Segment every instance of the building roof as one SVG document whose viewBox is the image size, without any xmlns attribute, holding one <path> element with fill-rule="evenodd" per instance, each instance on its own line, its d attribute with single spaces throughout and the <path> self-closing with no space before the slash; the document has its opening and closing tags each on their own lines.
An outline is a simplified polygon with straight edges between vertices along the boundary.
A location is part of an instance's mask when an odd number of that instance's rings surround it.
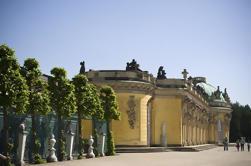
<svg viewBox="0 0 251 166">
<path fill-rule="evenodd" d="M 200 86 L 205 92 L 209 97 L 210 98 L 211 98 L 212 94 L 217 91 L 217 90 L 218 89 L 213 86 L 207 83 L 201 82 L 200 82 L 196 84 L 196 86 Z M 226 102 L 222 94 L 221 92 L 220 97 L 219 99 L 214 99 L 215 102 Z"/>
</svg>

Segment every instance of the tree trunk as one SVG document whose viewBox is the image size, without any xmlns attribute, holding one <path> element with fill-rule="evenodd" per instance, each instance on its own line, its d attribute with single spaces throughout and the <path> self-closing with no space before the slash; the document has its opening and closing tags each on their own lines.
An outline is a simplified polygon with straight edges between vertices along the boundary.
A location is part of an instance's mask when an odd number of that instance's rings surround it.
<svg viewBox="0 0 251 166">
<path fill-rule="evenodd" d="M 107 132 L 106 130 L 107 133 L 110 132 L 110 122 L 109 121 L 105 121 L 107 122 Z"/>
<path fill-rule="evenodd" d="M 62 153 L 64 149 L 62 147 L 63 143 L 62 145 L 63 140 L 62 133 L 62 118 L 60 114 L 58 114 L 58 159 L 59 161 L 63 161 L 63 157 L 64 157 Z"/>
<path fill-rule="evenodd" d="M 82 155 L 82 151 L 83 147 L 82 142 L 82 133 L 81 118 L 80 111 L 78 111 L 78 128 L 79 142 L 78 151 L 79 149 L 79 155 Z"/>
<path fill-rule="evenodd" d="M 7 156 L 9 152 L 8 145 L 9 141 L 8 140 L 9 135 L 8 137 L 8 126 L 9 128 L 8 121 L 8 115 L 7 108 L 4 107 L 3 110 L 3 126 L 4 132 L 3 130 L 4 134 L 3 132 L 4 136 L 4 143 L 3 141 L 4 147 L 4 155 Z"/>
</svg>

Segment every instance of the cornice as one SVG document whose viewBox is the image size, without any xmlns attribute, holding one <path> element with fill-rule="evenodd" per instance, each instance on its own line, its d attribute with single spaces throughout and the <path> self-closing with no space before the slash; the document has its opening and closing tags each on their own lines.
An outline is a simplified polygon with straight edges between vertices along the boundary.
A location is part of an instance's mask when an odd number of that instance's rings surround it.
<svg viewBox="0 0 251 166">
<path fill-rule="evenodd" d="M 218 113 L 232 114 L 230 113 L 233 111 L 231 108 L 223 107 L 210 107 L 212 111 L 214 111 Z"/>
<path fill-rule="evenodd" d="M 206 110 L 206 111 L 213 110 L 217 110 L 217 112 L 227 113 L 232 112 L 231 108 L 223 106 L 219 107 L 212 107 L 210 103 L 206 100 L 197 91 L 192 88 L 186 83 L 184 84 L 185 88 L 172 88 L 160 87 L 156 86 L 156 84 L 148 82 L 137 81 L 119 80 L 93 80 L 89 82 L 95 85 L 99 88 L 104 85 L 107 85 L 112 87 L 116 93 L 128 93 L 145 94 L 153 96 L 156 98 L 179 98 L 183 99 L 183 102 L 187 101 L 189 98 L 189 102 L 192 103 L 198 107 L 200 107 Z"/>
<path fill-rule="evenodd" d="M 112 87 L 116 93 L 133 93 L 144 94 L 153 95 L 153 90 L 154 92 L 155 86 L 153 84 L 144 82 L 134 81 L 93 81 L 89 83 L 91 83 L 97 86 L 97 88 L 99 88 L 104 85 L 107 85 Z"/>
</svg>

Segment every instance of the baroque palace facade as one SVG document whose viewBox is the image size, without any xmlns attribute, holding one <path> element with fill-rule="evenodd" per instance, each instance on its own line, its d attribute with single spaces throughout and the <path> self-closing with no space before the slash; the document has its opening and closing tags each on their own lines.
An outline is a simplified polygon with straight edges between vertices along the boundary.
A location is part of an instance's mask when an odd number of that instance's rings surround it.
<svg viewBox="0 0 251 166">
<path fill-rule="evenodd" d="M 176 79 L 166 78 L 162 65 L 159 69 L 157 78 L 145 71 L 140 70 L 137 63 L 134 59 L 131 63 L 127 63 L 126 70 L 101 70 L 97 71 L 93 70 L 85 71 L 83 61 L 80 73 L 85 74 L 91 83 L 95 85 L 99 88 L 104 85 L 111 86 L 115 91 L 121 114 L 121 121 L 112 121 L 111 128 L 114 134 L 114 138 L 116 146 L 165 146 L 166 142 L 170 146 L 179 146 L 194 145 L 210 143 L 221 143 L 224 137 L 229 137 L 229 129 L 231 117 L 231 111 L 230 100 L 226 90 L 223 92 L 207 83 L 205 77 L 191 77 L 187 78 L 188 73 L 185 68 L 182 74 L 184 79 Z"/>
</svg>

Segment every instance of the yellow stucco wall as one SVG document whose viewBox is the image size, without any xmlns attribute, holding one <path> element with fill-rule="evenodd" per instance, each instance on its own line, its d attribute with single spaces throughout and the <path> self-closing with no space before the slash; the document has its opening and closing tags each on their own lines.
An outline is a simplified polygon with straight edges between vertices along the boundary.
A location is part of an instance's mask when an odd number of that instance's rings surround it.
<svg viewBox="0 0 251 166">
<path fill-rule="evenodd" d="M 152 144 L 158 145 L 161 144 L 162 125 L 164 121 L 166 124 L 167 144 L 176 144 L 180 145 L 182 140 L 181 137 L 181 131 L 182 133 L 181 127 L 182 121 L 181 123 L 182 118 L 181 109 L 181 99 L 179 98 L 161 98 L 155 97 L 153 101 L 152 120 Z"/>
<path fill-rule="evenodd" d="M 209 142 L 212 142 L 210 143 L 215 142 L 215 124 L 210 124 L 209 127 Z"/>
<path fill-rule="evenodd" d="M 219 119 L 223 120 L 224 118 L 224 114 L 223 113 L 219 113 L 218 116 Z"/>
<path fill-rule="evenodd" d="M 82 120 L 81 124 L 82 126 L 82 134 L 83 138 L 85 138 L 89 139 L 90 135 L 92 135 L 92 120 Z"/>
<path fill-rule="evenodd" d="M 117 93 L 116 95 L 119 106 L 119 110 L 121 113 L 121 120 L 119 121 L 112 121 L 112 130 L 114 134 L 114 140 L 116 145 L 142 145 L 146 146 L 147 144 L 147 104 L 148 100 L 152 97 L 149 95 L 140 94 L 132 93 Z M 136 116 L 135 126 L 134 129 L 131 129 L 129 124 L 128 121 L 128 117 L 127 112 L 129 109 L 128 102 L 130 98 L 130 96 L 134 96 Z"/>
</svg>

